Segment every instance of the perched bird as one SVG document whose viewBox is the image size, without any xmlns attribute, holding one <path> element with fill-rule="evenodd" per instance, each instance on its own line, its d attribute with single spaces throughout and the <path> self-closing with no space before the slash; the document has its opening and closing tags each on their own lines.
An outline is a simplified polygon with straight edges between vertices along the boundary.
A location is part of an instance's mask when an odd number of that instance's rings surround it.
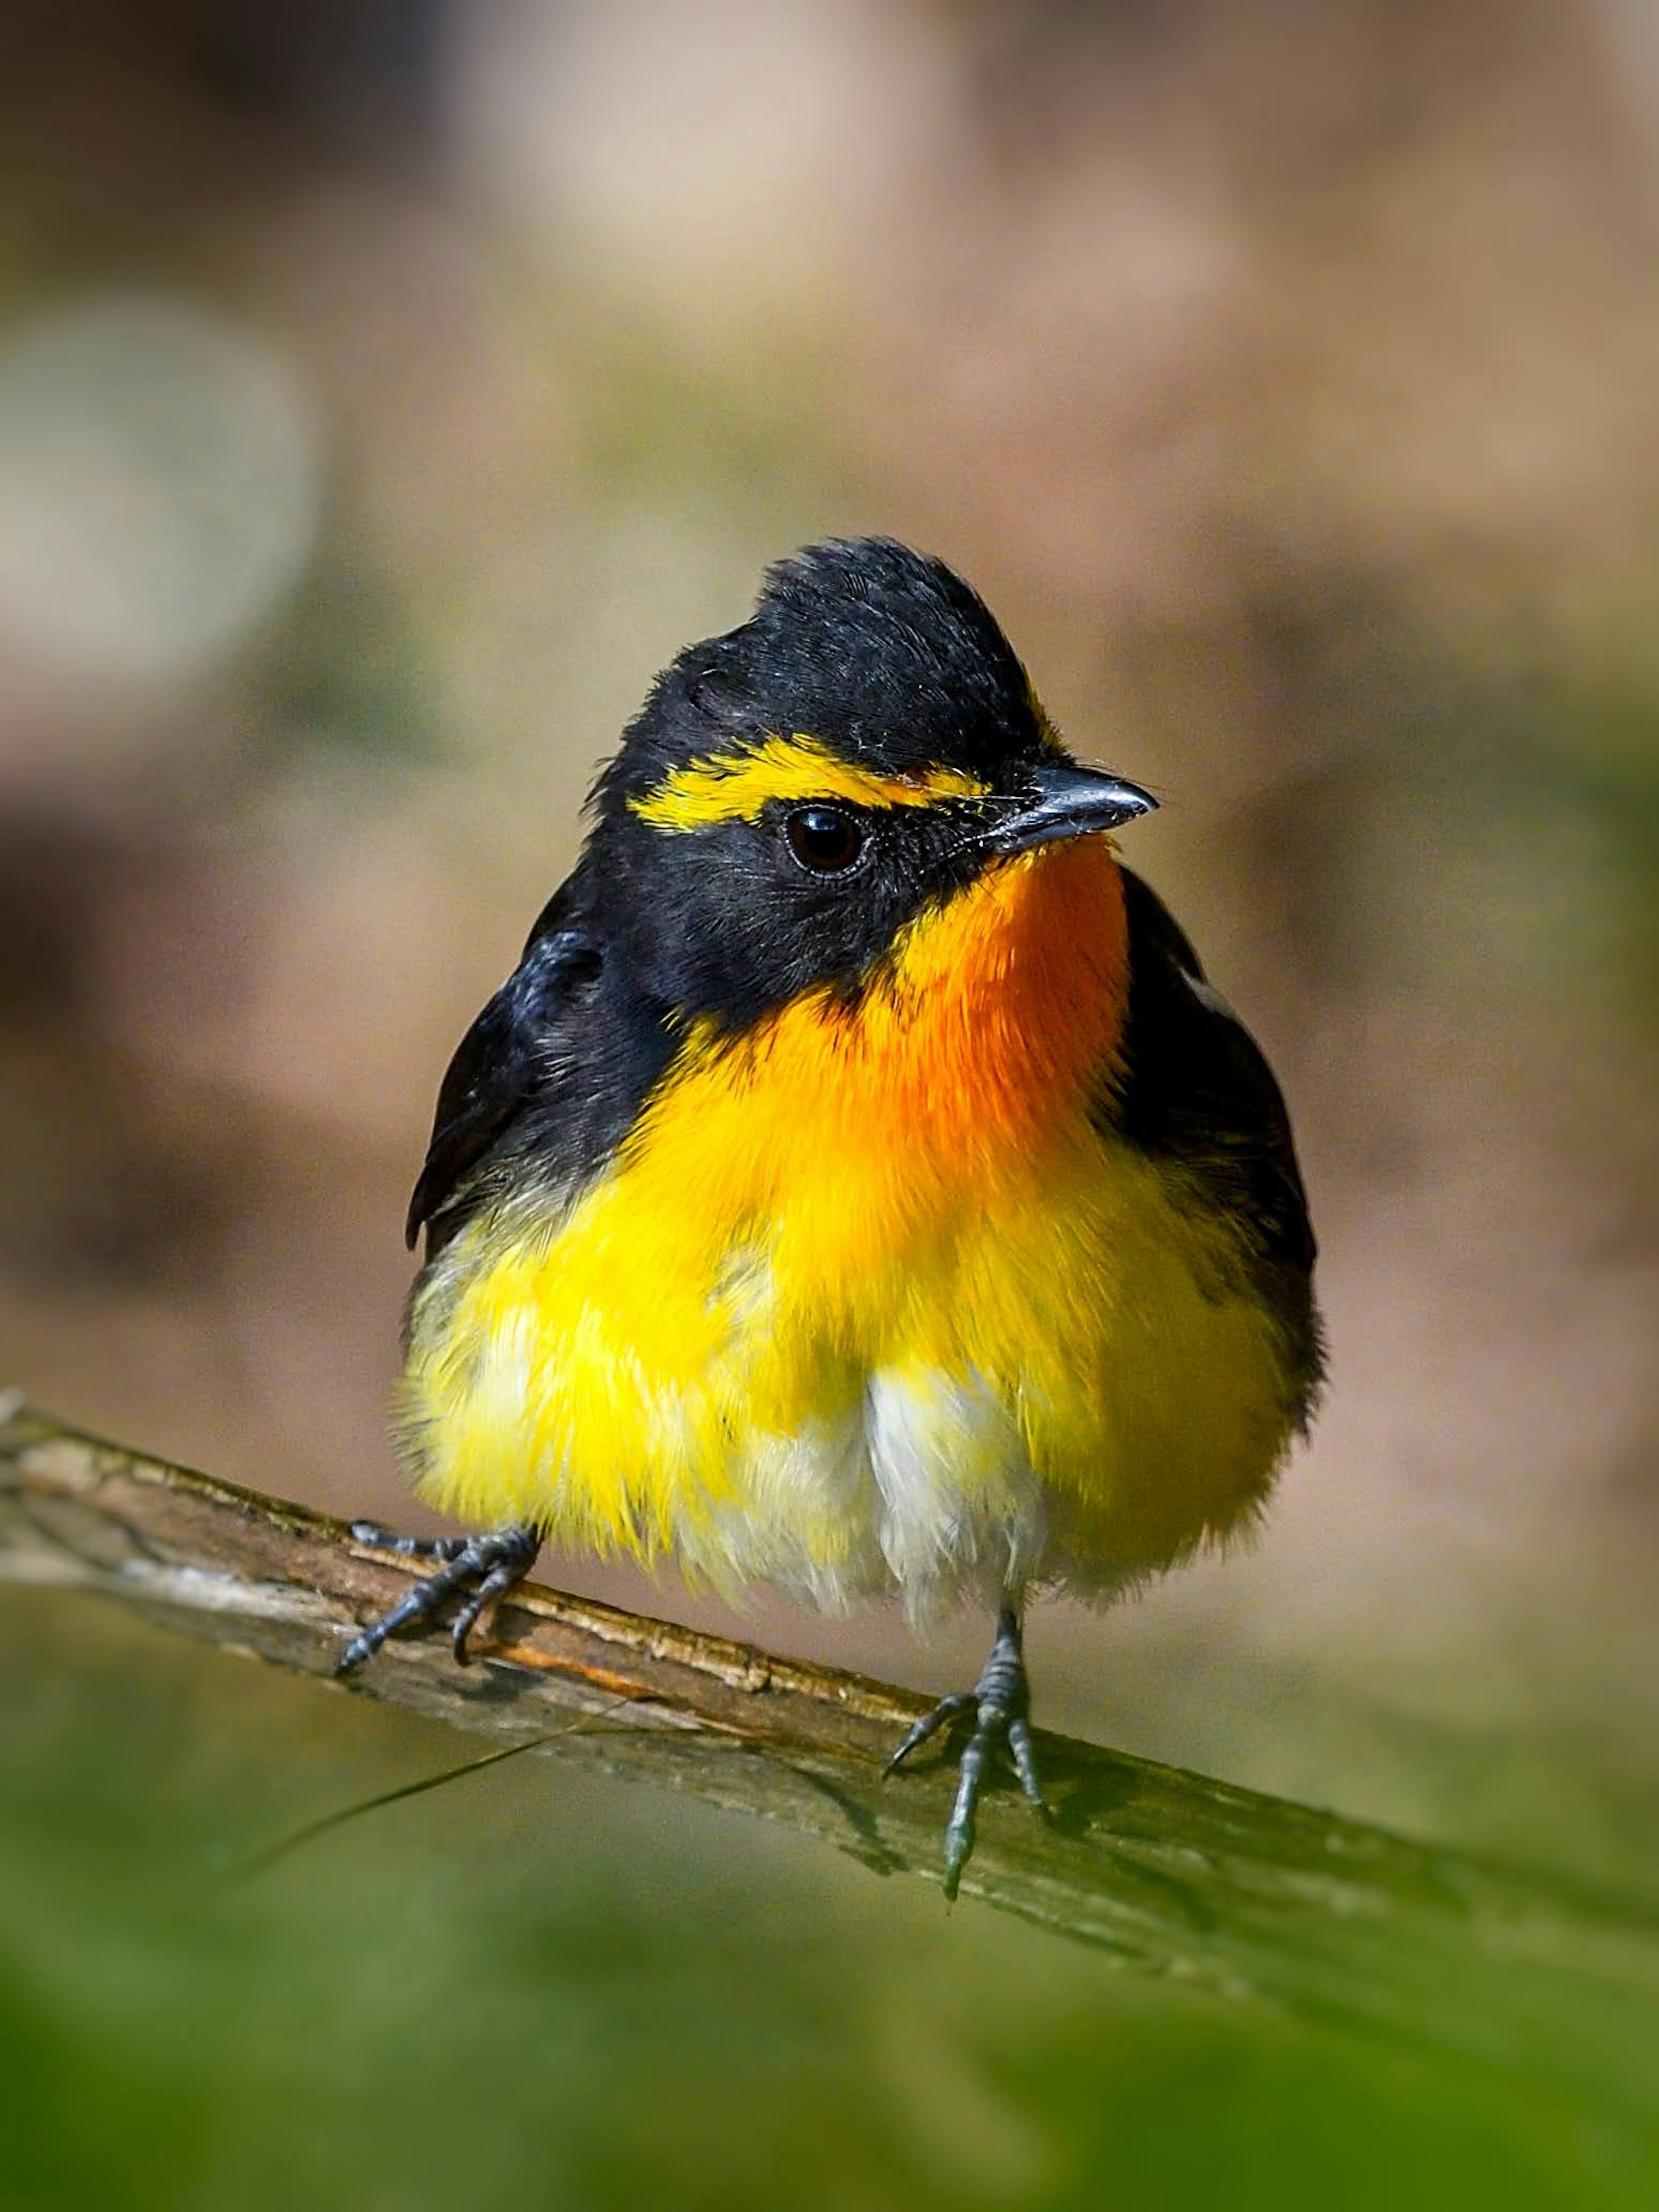
<svg viewBox="0 0 1659 2212">
<path fill-rule="evenodd" d="M 1039 1808 L 1020 1622 L 1035 1590 L 1110 1596 L 1253 1521 L 1312 1402 L 1322 1367 L 1310 1222 L 1276 1081 L 1155 893 L 1117 862 L 1109 833 L 1155 805 L 1144 789 L 1070 757 L 994 617 L 951 569 L 894 541 L 817 544 L 770 570 L 750 620 L 684 651 L 660 677 L 597 782 L 583 853 L 449 1067 L 407 1225 L 427 1246 L 409 1309 L 400 1436 L 420 1495 L 488 1534 L 422 1547 L 359 1523 L 360 1534 L 433 1555 L 437 1571 L 345 1650 L 342 1671 L 452 1604 L 457 1657 L 483 1607 L 524 1577 L 543 1540 L 678 1563 L 723 1590 L 764 1581 L 828 1608 L 896 1592 L 916 1618 L 963 1596 L 982 1601 L 998 1624 L 984 1674 L 910 1731 L 892 1765 L 959 1714 L 970 1721 L 945 1851 L 951 1893 L 968 1856 L 987 1759 L 1003 1747 Z"/>
</svg>

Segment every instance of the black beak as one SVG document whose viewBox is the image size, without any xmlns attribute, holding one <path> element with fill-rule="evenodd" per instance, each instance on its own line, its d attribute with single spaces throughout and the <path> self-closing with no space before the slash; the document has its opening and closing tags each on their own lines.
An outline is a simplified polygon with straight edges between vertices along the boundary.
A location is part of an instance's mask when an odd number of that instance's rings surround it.
<svg viewBox="0 0 1659 2212">
<path fill-rule="evenodd" d="M 1107 831 L 1155 810 L 1158 802 L 1143 788 L 1105 771 L 1070 763 L 1039 766 L 1030 775 L 1028 791 L 1018 798 L 994 800 L 995 815 L 981 840 L 987 850 L 1010 855 L 1053 842 Z"/>
</svg>

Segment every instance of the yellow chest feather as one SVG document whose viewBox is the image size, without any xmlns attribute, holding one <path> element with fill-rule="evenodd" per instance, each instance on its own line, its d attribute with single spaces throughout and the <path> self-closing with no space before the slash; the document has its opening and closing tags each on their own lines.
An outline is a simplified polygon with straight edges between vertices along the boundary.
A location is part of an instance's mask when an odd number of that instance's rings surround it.
<svg viewBox="0 0 1659 2212">
<path fill-rule="evenodd" d="M 469 1521 L 530 1518 L 570 1543 L 678 1555 L 717 1580 L 776 1577 L 833 1602 L 894 1586 L 918 1602 L 970 1583 L 994 1590 L 1038 1578 L 1107 1589 L 1163 1565 L 1248 1513 L 1270 1481 L 1291 1422 L 1275 1328 L 1244 1285 L 1235 1226 L 1204 1212 L 1173 1175 L 1096 1128 L 1086 1109 L 1115 1050 L 1125 989 L 1121 899 L 1110 854 L 1096 840 L 1012 862 L 901 939 L 891 969 L 849 1010 L 803 1000 L 732 1044 L 693 1036 L 626 1147 L 599 1181 L 559 1206 L 527 1199 L 479 1217 L 446 1252 L 416 1297 L 403 1406 L 419 1480 L 434 1501 Z"/>
</svg>

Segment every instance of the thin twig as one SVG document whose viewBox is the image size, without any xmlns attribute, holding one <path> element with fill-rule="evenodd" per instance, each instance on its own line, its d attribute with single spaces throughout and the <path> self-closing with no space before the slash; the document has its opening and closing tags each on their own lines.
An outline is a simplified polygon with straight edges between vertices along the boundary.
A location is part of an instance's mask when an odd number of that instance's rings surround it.
<svg viewBox="0 0 1659 2212">
<path fill-rule="evenodd" d="M 222 1880 L 236 1885 L 265 1872 L 304 1847 L 367 1815 L 411 1800 L 598 1725 L 600 1717 L 580 1716 L 563 1727 L 484 1754 L 331 1810 L 286 1832 L 223 1869 Z M 613 1708 L 619 1711 L 626 1700 L 617 1699 Z"/>
</svg>

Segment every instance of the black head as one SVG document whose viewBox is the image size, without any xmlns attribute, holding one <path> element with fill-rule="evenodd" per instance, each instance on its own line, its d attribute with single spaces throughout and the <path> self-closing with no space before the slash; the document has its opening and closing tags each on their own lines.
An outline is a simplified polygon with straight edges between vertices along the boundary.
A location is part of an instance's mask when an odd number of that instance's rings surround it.
<svg viewBox="0 0 1659 2212">
<path fill-rule="evenodd" d="M 653 1000 L 679 1016 L 705 1015 L 737 1028 L 813 987 L 856 991 L 908 921 L 1018 851 L 1072 836 L 1108 830 L 1155 804 L 1133 785 L 1073 763 L 1048 722 L 1020 662 L 982 600 L 943 562 L 877 538 L 816 545 L 770 569 L 753 617 L 738 629 L 686 648 L 660 677 L 598 783 L 590 859 L 608 927 L 624 939 L 631 974 Z"/>
</svg>

